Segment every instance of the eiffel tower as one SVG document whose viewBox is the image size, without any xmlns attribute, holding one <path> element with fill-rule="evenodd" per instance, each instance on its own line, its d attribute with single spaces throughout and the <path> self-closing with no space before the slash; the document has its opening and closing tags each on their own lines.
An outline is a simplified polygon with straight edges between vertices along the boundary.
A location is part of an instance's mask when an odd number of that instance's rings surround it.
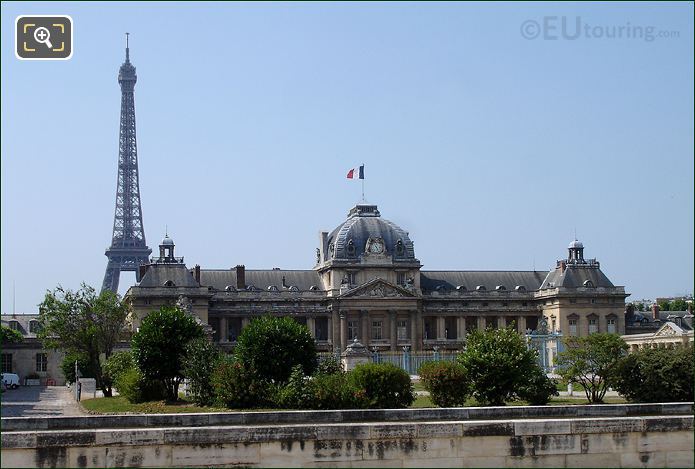
<svg viewBox="0 0 695 469">
<path fill-rule="evenodd" d="M 111 246 L 105 252 L 108 262 L 101 290 L 118 291 L 120 271 L 136 271 L 136 281 L 140 282 L 139 266 L 147 262 L 152 251 L 146 244 L 142 215 L 139 186 L 134 97 L 134 88 L 137 80 L 135 67 L 131 63 L 129 59 L 128 33 L 126 33 L 126 54 L 125 61 L 120 68 L 118 78 L 122 93 L 121 100 L 118 173 L 115 211 Z"/>
</svg>

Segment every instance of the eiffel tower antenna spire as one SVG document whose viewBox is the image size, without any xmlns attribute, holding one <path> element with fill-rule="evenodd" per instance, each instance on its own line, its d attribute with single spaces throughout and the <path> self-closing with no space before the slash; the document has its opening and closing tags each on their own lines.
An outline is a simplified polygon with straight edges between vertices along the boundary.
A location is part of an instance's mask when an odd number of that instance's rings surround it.
<svg viewBox="0 0 695 469">
<path fill-rule="evenodd" d="M 140 281 L 139 266 L 148 262 L 151 250 L 146 243 L 142 215 L 139 184 L 134 97 L 134 89 L 137 79 L 135 67 L 129 62 L 129 33 L 126 33 L 126 59 L 119 69 L 118 80 L 122 92 L 121 101 L 118 172 L 115 210 L 111 245 L 105 252 L 108 262 L 101 290 L 118 291 L 120 271 L 136 271 L 136 281 Z"/>
</svg>

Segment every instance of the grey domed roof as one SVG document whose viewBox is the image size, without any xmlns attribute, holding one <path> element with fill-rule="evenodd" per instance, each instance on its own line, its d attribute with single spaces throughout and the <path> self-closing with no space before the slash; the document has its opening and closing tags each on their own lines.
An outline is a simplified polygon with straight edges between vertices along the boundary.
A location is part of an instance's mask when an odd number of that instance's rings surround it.
<svg viewBox="0 0 695 469">
<path fill-rule="evenodd" d="M 568 247 L 569 249 L 578 248 L 582 248 L 584 247 L 582 243 L 576 239 L 570 243 Z"/>
<path fill-rule="evenodd" d="M 384 242 L 385 254 L 392 256 L 394 260 L 415 260 L 414 248 L 413 243 L 410 239 L 407 232 L 392 222 L 381 218 L 376 205 L 358 204 L 350 210 L 347 220 L 330 233 L 327 241 L 328 245 L 328 259 L 358 260 L 364 253 L 368 238 L 381 238 Z"/>
<path fill-rule="evenodd" d="M 164 239 L 161 241 L 160 245 L 163 246 L 174 246 L 174 241 L 166 235 Z"/>
</svg>

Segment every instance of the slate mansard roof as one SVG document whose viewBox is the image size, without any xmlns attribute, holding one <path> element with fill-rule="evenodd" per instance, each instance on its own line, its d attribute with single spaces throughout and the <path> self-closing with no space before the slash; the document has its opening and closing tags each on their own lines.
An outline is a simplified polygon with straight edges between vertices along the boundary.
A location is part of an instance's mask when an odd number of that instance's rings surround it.
<svg viewBox="0 0 695 469">
<path fill-rule="evenodd" d="M 518 287 L 524 287 L 518 290 L 534 291 L 539 288 L 548 272 L 544 271 L 421 271 L 420 279 L 422 292 L 435 291 L 439 288 L 451 291 L 456 289 L 470 291 L 474 291 L 480 287 L 487 291 L 493 291 L 500 287 L 513 292 Z"/>
<path fill-rule="evenodd" d="M 248 286 L 253 286 L 261 290 L 265 290 L 271 286 L 276 286 L 279 290 L 283 290 L 283 277 L 285 287 L 295 286 L 301 291 L 306 291 L 310 290 L 312 286 L 319 290 L 323 290 L 320 276 L 316 271 L 310 270 L 261 270 L 245 269 L 245 284 Z M 237 283 L 237 275 L 235 269 L 229 270 L 200 270 L 201 285 L 212 287 L 217 290 L 223 290 L 228 286 L 236 287 Z"/>
<path fill-rule="evenodd" d="M 589 281 L 593 287 L 612 288 L 615 286 L 598 267 L 585 267 L 581 266 L 577 267 L 571 266 L 567 266 L 564 272 L 558 268 L 550 272 L 540 288 L 542 289 L 558 287 L 573 288 L 588 286 Z"/>
</svg>

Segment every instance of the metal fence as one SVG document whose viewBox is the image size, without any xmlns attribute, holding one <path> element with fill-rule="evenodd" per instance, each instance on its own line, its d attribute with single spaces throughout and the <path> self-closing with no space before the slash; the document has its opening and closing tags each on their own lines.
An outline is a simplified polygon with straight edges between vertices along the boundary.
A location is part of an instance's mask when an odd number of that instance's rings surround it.
<svg viewBox="0 0 695 469">
<path fill-rule="evenodd" d="M 425 351 L 411 352 L 408 350 L 397 352 L 372 352 L 372 363 L 391 363 L 401 368 L 412 375 L 416 375 L 422 364 L 428 361 L 437 361 L 442 360 L 451 361 L 455 360 L 460 351 Z M 319 362 L 330 358 L 340 360 L 339 353 L 325 352 L 319 354 Z"/>
</svg>

